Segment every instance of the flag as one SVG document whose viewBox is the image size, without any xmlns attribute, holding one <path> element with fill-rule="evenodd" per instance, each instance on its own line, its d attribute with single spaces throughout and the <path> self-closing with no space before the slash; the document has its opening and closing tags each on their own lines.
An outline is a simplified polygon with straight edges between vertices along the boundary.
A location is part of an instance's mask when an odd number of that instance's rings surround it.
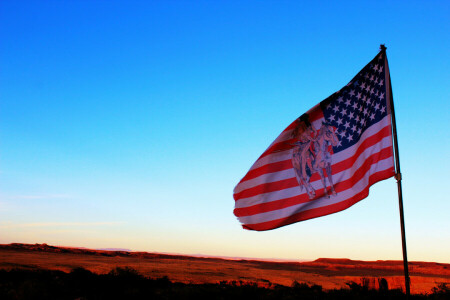
<svg viewBox="0 0 450 300">
<path fill-rule="evenodd" d="M 330 214 L 344 210 L 368 196 L 370 186 L 377 182 L 395 176 L 392 140 L 390 97 L 390 79 L 386 53 L 384 49 L 371 61 L 342 89 L 322 101 L 289 125 L 257 160 L 235 188 L 233 194 L 235 201 L 234 213 L 245 229 L 261 231 L 273 229 L 297 222 Z"/>
</svg>

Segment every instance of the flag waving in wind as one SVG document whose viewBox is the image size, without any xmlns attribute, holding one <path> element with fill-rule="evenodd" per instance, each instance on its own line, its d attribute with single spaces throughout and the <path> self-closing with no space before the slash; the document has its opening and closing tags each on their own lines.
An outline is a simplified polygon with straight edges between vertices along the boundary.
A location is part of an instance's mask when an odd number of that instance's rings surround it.
<svg viewBox="0 0 450 300">
<path fill-rule="evenodd" d="M 245 229 L 261 231 L 273 229 L 297 222 L 330 214 L 343 210 L 349 207 L 368 196 L 370 186 L 377 182 L 395 176 L 392 145 L 391 113 L 389 100 L 390 86 L 389 70 L 385 50 L 383 50 L 368 64 L 344 87 L 302 115 L 285 129 L 259 158 L 237 185 L 234 190 L 235 207 L 234 213 Z"/>
</svg>

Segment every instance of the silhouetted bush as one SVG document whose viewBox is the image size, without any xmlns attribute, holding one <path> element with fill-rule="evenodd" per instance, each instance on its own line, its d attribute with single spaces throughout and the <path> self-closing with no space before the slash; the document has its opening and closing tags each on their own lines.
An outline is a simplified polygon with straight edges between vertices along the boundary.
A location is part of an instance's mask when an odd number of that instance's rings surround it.
<svg viewBox="0 0 450 300">
<path fill-rule="evenodd" d="M 138 279 L 142 278 L 142 274 L 141 276 L 135 269 L 128 267 L 123 267 L 125 268 L 119 267 L 117 267 L 113 269 L 107 274 L 109 275 L 122 278 L 123 279 Z"/>
<path fill-rule="evenodd" d="M 240 300 L 259 299 L 263 300 L 280 299 L 292 300 L 297 299 L 359 299 L 381 299 L 385 300 L 396 299 L 405 299 L 405 295 L 399 290 L 371 290 L 354 282 L 347 283 L 349 289 L 337 289 L 323 292 L 321 285 L 311 285 L 294 281 L 290 287 L 274 284 L 270 288 L 258 287 L 256 283 L 237 281 L 228 282 L 224 281 L 217 284 L 194 284 L 174 283 L 167 277 L 153 279 L 145 277 L 132 268 L 126 267 L 119 267 L 112 270 L 107 274 L 96 274 L 83 268 L 73 269 L 70 273 L 48 270 L 0 270 L 0 299 L 5 300 L 40 299 L 76 299 L 80 300 L 117 299 L 193 299 L 197 300 L 208 299 L 224 299 Z M 450 299 L 449 288 L 445 282 L 434 288 L 431 295 L 414 295 L 409 299 L 431 299 L 435 300 Z"/>
<path fill-rule="evenodd" d="M 450 289 L 448 285 L 448 283 L 440 283 L 438 286 L 433 288 L 432 291 L 432 295 L 430 295 L 430 298 L 433 299 L 439 300 L 450 299 Z"/>
</svg>

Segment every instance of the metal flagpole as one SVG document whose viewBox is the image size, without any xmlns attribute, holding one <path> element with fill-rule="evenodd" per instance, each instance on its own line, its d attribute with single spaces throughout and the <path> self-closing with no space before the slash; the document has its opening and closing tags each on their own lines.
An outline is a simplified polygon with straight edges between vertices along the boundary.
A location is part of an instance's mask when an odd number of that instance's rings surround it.
<svg viewBox="0 0 450 300">
<path fill-rule="evenodd" d="M 402 177 L 400 169 L 400 163 L 398 146 L 397 135 L 396 122 L 394 106 L 392 88 L 390 74 L 389 72 L 390 105 L 392 120 L 393 136 L 395 159 L 395 165 L 396 163 L 395 172 L 395 178 L 397 181 L 399 204 L 400 219 L 401 231 L 402 242 L 403 260 L 404 268 L 405 284 L 405 288 L 406 296 L 409 297 L 410 295 L 410 280 L 409 276 L 407 255 L 406 242 L 405 230 L 404 215 L 403 205 L 402 190 L 402 185 L 401 183 Z M 381 51 L 386 51 L 386 47 L 384 45 L 380 45 Z M 387 61 L 387 55 L 386 58 Z"/>
</svg>

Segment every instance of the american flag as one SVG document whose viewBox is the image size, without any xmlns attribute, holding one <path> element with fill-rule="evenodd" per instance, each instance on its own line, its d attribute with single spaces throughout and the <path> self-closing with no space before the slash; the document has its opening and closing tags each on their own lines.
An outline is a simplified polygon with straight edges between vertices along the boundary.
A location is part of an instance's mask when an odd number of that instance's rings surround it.
<svg viewBox="0 0 450 300">
<path fill-rule="evenodd" d="M 390 79 L 386 53 L 383 49 L 379 54 L 356 75 L 348 84 L 301 116 L 287 127 L 258 159 L 234 189 L 235 208 L 234 213 L 245 229 L 261 231 L 273 229 L 297 222 L 330 214 L 346 209 L 368 196 L 370 186 L 377 182 L 394 176 L 394 158 L 392 146 L 391 112 L 389 103 Z"/>
</svg>

